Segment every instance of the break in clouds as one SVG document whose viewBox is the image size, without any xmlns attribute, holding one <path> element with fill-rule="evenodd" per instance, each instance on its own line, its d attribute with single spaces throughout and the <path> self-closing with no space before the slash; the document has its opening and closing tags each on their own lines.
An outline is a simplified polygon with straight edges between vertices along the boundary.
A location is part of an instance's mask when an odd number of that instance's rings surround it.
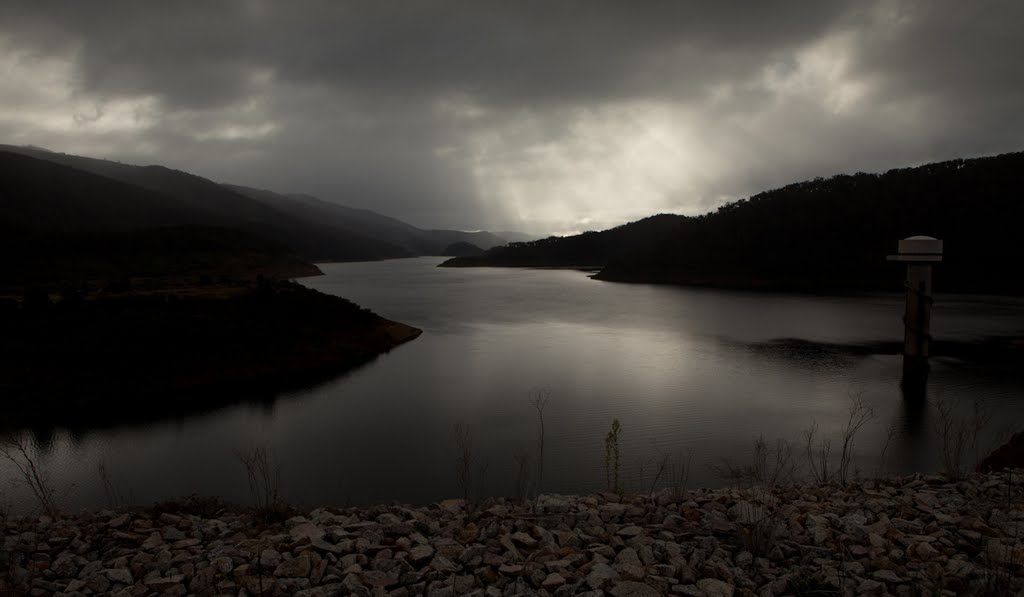
<svg viewBox="0 0 1024 597">
<path fill-rule="evenodd" d="M 423 227 L 564 232 L 604 228 L 658 212 L 702 213 L 724 202 L 802 179 L 1024 149 L 1024 40 L 1016 29 L 1024 19 L 1024 3 L 1009 1 L 748 2 L 448 1 L 279 2 L 255 0 L 177 2 L 6 0 L 0 8 L 0 141 L 137 163 L 160 163 L 222 181 L 304 193 L 397 217 Z"/>
</svg>

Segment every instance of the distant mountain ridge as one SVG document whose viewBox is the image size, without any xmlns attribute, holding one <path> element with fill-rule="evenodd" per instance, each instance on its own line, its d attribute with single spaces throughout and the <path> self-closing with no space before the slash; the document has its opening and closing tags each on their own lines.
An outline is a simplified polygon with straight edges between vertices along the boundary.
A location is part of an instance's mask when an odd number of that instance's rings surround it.
<svg viewBox="0 0 1024 597">
<path fill-rule="evenodd" d="M 901 288 L 902 268 L 886 261 L 886 255 L 895 252 L 897 239 L 923 233 L 945 240 L 946 255 L 935 271 L 935 285 L 938 291 L 1024 293 L 1024 279 L 1016 274 L 1024 257 L 1024 244 L 1017 239 L 1024 216 L 1024 151 L 983 158 L 959 159 L 874 174 L 839 175 L 796 183 L 722 206 L 717 211 L 696 217 L 666 216 L 658 227 L 641 226 L 644 220 L 602 232 L 509 245 L 477 257 L 450 259 L 443 266 L 566 266 L 588 261 L 601 268 L 597 280 L 816 291 L 853 291 Z"/>
<path fill-rule="evenodd" d="M 75 284 L 89 278 L 116 280 L 133 276 L 197 276 L 202 274 L 239 273 L 289 276 L 312 275 L 319 271 L 282 245 L 238 228 L 223 226 L 224 222 L 191 205 L 184 204 L 166 195 L 64 165 L 0 150 L 0 269 L 5 273 L 0 285 L 48 282 Z"/>
<path fill-rule="evenodd" d="M 258 247 L 261 255 L 277 264 L 266 271 L 277 270 L 285 262 L 358 261 L 440 254 L 453 243 L 468 242 L 487 249 L 507 242 L 492 233 L 419 229 L 404 222 L 367 210 L 347 207 L 302 194 L 287 195 L 243 186 L 220 184 L 190 173 L 153 165 L 140 166 L 49 151 L 37 147 L 0 145 L 0 173 L 4 199 L 0 207 L 0 225 L 8 238 L 7 246 L 48 235 L 62 240 L 53 245 L 95 256 L 84 262 L 69 253 L 60 259 L 83 269 L 83 276 L 91 269 L 109 276 L 120 270 L 130 274 L 134 267 L 107 267 L 109 260 L 131 261 L 108 252 L 115 245 L 130 254 L 132 243 L 142 240 L 138 231 L 159 229 L 164 245 L 148 243 L 148 250 L 157 250 L 159 246 L 188 247 L 198 239 L 205 239 L 195 250 L 204 254 L 204 262 L 214 263 L 213 254 L 237 246 Z M 43 267 L 39 259 L 23 260 L 17 271 L 27 272 L 30 267 Z M 163 260 L 151 255 L 145 270 L 152 271 Z M 56 256 L 53 251 L 40 251 L 35 241 L 33 254 Z M 217 242 L 213 230 L 222 230 L 227 242 Z M 317 270 L 309 266 L 283 269 L 308 272 Z M 179 272 L 189 260 L 179 260 L 172 269 Z M 224 254 L 222 262 L 238 261 Z"/>
<path fill-rule="evenodd" d="M 597 269 L 602 267 L 619 252 L 641 250 L 670 232 L 686 217 L 672 214 L 661 214 L 603 231 L 590 231 L 578 235 L 563 237 L 554 236 L 533 241 L 510 243 L 506 246 L 496 247 L 481 255 L 456 257 L 440 264 L 444 267 L 502 266 L 509 267 L 557 267 Z"/>
<path fill-rule="evenodd" d="M 426 255 L 441 255 L 445 247 L 456 242 L 469 242 L 485 249 L 504 244 L 506 240 L 488 232 L 466 232 L 451 230 L 423 230 L 397 219 L 368 210 L 344 206 L 304 194 L 282 194 L 266 190 L 225 183 L 224 187 L 291 215 L 310 225 L 326 226 L 338 233 L 362 237 L 380 245 L 381 258 Z"/>
</svg>

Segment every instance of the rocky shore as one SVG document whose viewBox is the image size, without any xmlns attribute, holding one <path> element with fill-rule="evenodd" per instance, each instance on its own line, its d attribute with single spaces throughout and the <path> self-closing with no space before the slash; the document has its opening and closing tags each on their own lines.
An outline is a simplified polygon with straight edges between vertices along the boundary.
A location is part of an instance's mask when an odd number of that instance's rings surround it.
<svg viewBox="0 0 1024 597">
<path fill-rule="evenodd" d="M 976 474 L 958 482 L 922 475 L 841 486 L 744 487 L 626 496 L 603 494 L 580 496 L 543 495 L 525 503 L 496 499 L 473 503 L 451 500 L 424 507 L 385 505 L 363 508 L 316 508 L 273 523 L 259 513 L 197 498 L 145 509 L 15 518 L 3 521 L 0 595 L 440 595 L 687 595 L 692 596 L 873 595 L 1024 595 L 1024 471 Z"/>
</svg>

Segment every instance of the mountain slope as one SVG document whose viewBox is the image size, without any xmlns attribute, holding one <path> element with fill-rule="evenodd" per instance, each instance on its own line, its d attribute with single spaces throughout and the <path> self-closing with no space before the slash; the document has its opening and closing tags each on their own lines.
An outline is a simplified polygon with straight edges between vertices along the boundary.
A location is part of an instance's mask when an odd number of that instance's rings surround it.
<svg viewBox="0 0 1024 597">
<path fill-rule="evenodd" d="M 237 273 L 293 276 L 314 274 L 319 270 L 295 257 L 286 247 L 248 232 L 223 226 L 222 220 L 166 195 L 63 165 L 0 150 L 0 267 L 5 285 L 59 281 L 67 283 L 89 279 L 118 279 L 131 276 L 196 275 L 204 273 Z"/>
<path fill-rule="evenodd" d="M 896 240 L 921 233 L 945 240 L 945 257 L 935 272 L 936 288 L 947 291 L 984 292 L 1024 292 L 1024 282 L 1016 275 L 1024 249 L 1017 239 L 1024 212 L 1024 152 L 992 157 L 954 160 L 874 174 L 841 175 L 793 184 L 727 205 L 713 213 L 685 221 L 676 232 L 646 249 L 619 254 L 597 277 L 609 280 L 824 290 L 898 288 L 903 268 L 886 262 L 886 255 L 895 252 Z"/>
<path fill-rule="evenodd" d="M 423 255 L 440 255 L 447 246 L 459 242 L 468 242 L 486 249 L 507 243 L 506 239 L 487 232 L 465 232 L 453 230 L 423 230 L 396 219 L 369 210 L 352 208 L 300 194 L 283 194 L 239 185 L 219 184 L 196 175 L 155 165 L 138 166 L 105 160 L 52 152 L 35 147 L 0 145 L 0 150 L 60 164 L 153 191 L 177 200 L 181 205 L 202 213 L 206 224 L 241 229 L 292 248 L 302 257 L 312 261 L 359 261 Z"/>
<path fill-rule="evenodd" d="M 440 265 L 446 267 L 500 266 L 527 267 L 570 267 L 595 268 L 604 266 L 615 256 L 625 252 L 640 251 L 676 229 L 687 218 L 678 215 L 660 214 L 604 231 L 596 232 L 592 231 L 569 237 L 552 237 L 528 242 L 512 243 L 507 246 L 493 248 L 482 255 L 452 258 Z"/>
<path fill-rule="evenodd" d="M 327 261 L 368 260 L 407 255 L 384 243 L 350 231 L 343 232 L 315 221 L 305 220 L 277 206 L 268 204 L 199 176 L 161 166 L 133 166 L 110 161 L 51 152 L 35 148 L 0 146 L 0 149 L 67 166 L 162 194 L 198 214 L 206 225 L 239 229 L 254 235 L 266 238 L 291 248 L 304 258 L 311 261 Z"/>
<path fill-rule="evenodd" d="M 1024 152 L 973 159 L 960 159 L 874 174 L 841 175 L 797 183 L 729 204 L 701 217 L 657 216 L 609 230 L 562 238 L 556 237 L 494 249 L 480 256 L 450 259 L 443 266 L 592 266 L 604 268 L 594 277 L 604 280 L 820 291 L 890 289 L 899 288 L 903 268 L 885 261 L 899 239 L 922 233 L 945 240 L 946 255 L 935 271 L 936 288 L 943 291 L 1024 293 L 1024 279 L 1016 275 L 1024 255 L 1024 245 L 1017 240 L 1024 217 Z"/>
<path fill-rule="evenodd" d="M 274 208 L 292 215 L 309 225 L 323 226 L 342 234 L 347 234 L 377 242 L 382 258 L 421 255 L 440 255 L 447 246 L 457 242 L 467 242 L 485 248 L 506 244 L 504 239 L 488 232 L 467 232 L 451 230 L 424 230 L 399 220 L 369 210 L 353 208 L 326 201 L 304 194 L 281 194 L 266 190 L 236 185 L 223 185 L 228 189 L 256 200 Z"/>
</svg>

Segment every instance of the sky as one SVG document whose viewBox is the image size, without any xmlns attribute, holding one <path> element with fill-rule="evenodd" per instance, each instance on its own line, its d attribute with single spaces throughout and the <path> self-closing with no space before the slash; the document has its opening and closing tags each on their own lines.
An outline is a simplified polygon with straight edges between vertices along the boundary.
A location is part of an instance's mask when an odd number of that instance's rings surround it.
<svg viewBox="0 0 1024 597">
<path fill-rule="evenodd" d="M 603 229 L 657 213 L 701 214 L 729 201 L 813 177 L 893 168 L 1024 149 L 1024 3 L 1017 0 L 672 1 L 492 0 L 294 0 L 145 1 L 141 0 L 0 0 L 0 141 L 138 164 L 161 164 L 225 182 L 298 193 L 384 213 L 426 228 L 513 230 L 542 234 Z"/>
</svg>

